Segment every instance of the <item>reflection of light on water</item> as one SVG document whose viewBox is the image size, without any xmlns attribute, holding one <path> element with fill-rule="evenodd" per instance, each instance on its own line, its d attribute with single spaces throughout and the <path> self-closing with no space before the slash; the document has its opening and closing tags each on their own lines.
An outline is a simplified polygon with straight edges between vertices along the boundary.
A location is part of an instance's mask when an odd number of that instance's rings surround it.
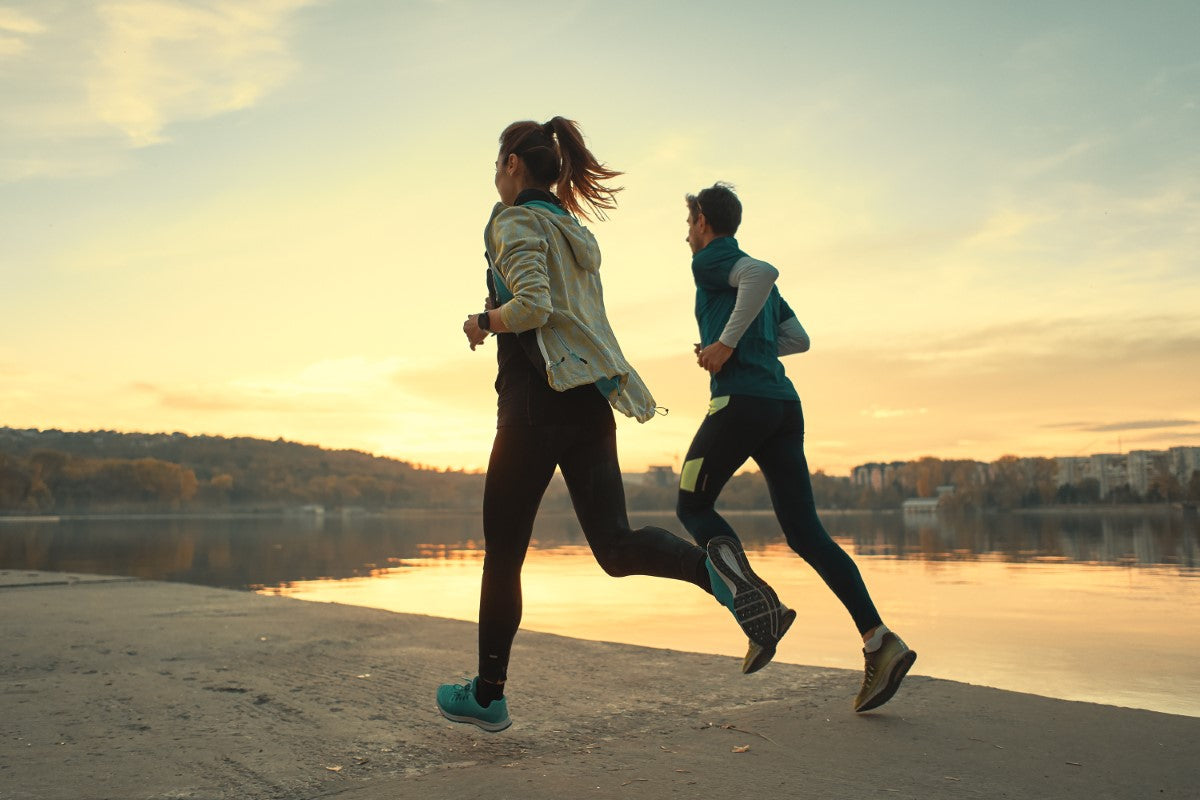
<svg viewBox="0 0 1200 800">
<path fill-rule="evenodd" d="M 421 543 L 416 546 L 419 559 L 432 561 L 437 560 L 474 560 L 483 558 L 483 543 L 468 542 L 464 543 L 444 544 Z"/>
<path fill-rule="evenodd" d="M 883 618 L 920 653 L 915 673 L 1032 693 L 1200 716 L 1200 674 L 1193 656 L 1200 644 L 1200 586 L 1169 569 L 1098 567 L 1067 563 L 1063 557 L 1031 554 L 1027 561 L 1016 563 L 990 558 L 919 560 L 855 556 Z M 742 657 L 746 641 L 728 613 L 691 584 L 639 576 L 615 579 L 603 574 L 586 547 L 571 545 L 529 550 L 523 575 L 524 628 L 582 638 Z M 482 551 L 459 547 L 421 549 L 422 557 L 405 559 L 372 577 L 333 581 L 308 581 L 266 591 L 314 601 L 334 602 L 476 621 Z M 846 612 L 812 571 L 782 543 L 752 550 L 754 567 L 798 613 L 797 622 L 780 647 L 778 661 L 861 669 L 860 641 Z"/>
</svg>

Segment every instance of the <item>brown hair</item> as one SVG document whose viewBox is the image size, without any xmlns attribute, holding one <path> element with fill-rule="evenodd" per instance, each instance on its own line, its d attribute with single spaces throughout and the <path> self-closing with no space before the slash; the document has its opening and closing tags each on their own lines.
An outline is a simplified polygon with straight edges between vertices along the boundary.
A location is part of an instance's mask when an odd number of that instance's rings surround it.
<svg viewBox="0 0 1200 800">
<path fill-rule="evenodd" d="M 742 219 L 742 205 L 735 193 L 733 185 L 725 182 L 717 182 L 713 186 L 706 188 L 695 194 L 687 194 L 685 199 L 693 218 L 703 214 L 715 234 L 723 236 L 736 234 Z"/>
<path fill-rule="evenodd" d="M 606 219 L 605 212 L 616 208 L 615 194 L 623 187 L 611 188 L 600 183 L 623 174 L 600 163 L 585 145 L 578 123 L 558 116 L 544 123 L 521 121 L 510 124 L 500 135 L 500 157 L 502 161 L 513 153 L 522 160 L 532 183 L 542 188 L 557 186 L 557 196 L 565 209 L 579 216 L 590 218 L 589 211 L 599 219 Z"/>
</svg>

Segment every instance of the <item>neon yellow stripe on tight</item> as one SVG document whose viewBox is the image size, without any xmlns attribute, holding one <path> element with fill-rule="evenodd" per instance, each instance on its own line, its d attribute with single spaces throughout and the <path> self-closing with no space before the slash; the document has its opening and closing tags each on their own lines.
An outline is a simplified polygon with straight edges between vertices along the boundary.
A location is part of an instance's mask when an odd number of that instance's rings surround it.
<svg viewBox="0 0 1200 800">
<path fill-rule="evenodd" d="M 730 396 L 719 396 L 711 399 L 708 414 L 710 416 L 721 410 L 727 406 L 730 400 Z"/>
<path fill-rule="evenodd" d="M 703 461 L 703 457 L 691 460 L 684 463 L 681 471 L 680 482 L 680 489 L 683 491 L 694 492 Z"/>
</svg>

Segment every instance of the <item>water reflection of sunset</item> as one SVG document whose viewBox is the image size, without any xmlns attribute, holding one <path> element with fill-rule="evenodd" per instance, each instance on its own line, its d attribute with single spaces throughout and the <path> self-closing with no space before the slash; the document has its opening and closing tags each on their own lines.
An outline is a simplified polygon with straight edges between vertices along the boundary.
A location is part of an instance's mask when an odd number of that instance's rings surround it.
<svg viewBox="0 0 1200 800">
<path fill-rule="evenodd" d="M 1200 715 L 1200 673 L 1191 657 L 1200 646 L 1200 532 L 1180 514 L 1150 507 L 1136 513 L 1103 511 L 906 519 L 897 513 L 825 513 L 825 526 L 857 560 L 884 615 L 919 650 L 918 673 L 1062 697 L 1085 699 Z M 138 577 L 282 594 L 475 621 L 482 553 L 479 515 L 456 512 L 413 512 L 346 519 L 267 518 L 81 518 L 34 524 L 0 523 L 0 569 L 29 569 Z M 725 612 L 692 587 L 649 578 L 610 579 L 593 563 L 578 524 L 570 513 L 538 516 L 525 575 L 526 605 L 524 628 L 588 638 L 741 656 L 745 644 Z M 759 568 L 800 616 L 781 648 L 782 661 L 859 669 L 858 643 L 847 616 L 811 572 L 781 543 L 777 524 L 769 513 L 729 513 Z M 638 512 L 633 523 L 676 527 L 671 513 Z"/>
<path fill-rule="evenodd" d="M 920 652 L 916 673 L 1038 694 L 1200 716 L 1200 676 L 1190 655 L 1200 643 L 1200 585 L 1169 569 L 1129 569 L 1058 564 L 1052 556 L 1038 555 L 1027 564 L 995 560 L 945 561 L 858 557 L 859 564 L 884 618 Z M 524 572 L 524 629 L 584 638 L 740 657 L 746 642 L 733 621 L 713 600 L 688 584 L 637 576 L 614 580 L 603 573 L 583 545 L 529 551 Z M 434 557 L 410 559 L 372 578 L 298 582 L 288 587 L 264 591 L 315 601 L 334 602 L 474 621 L 477 617 L 481 552 L 447 547 Z M 752 558 L 756 568 L 799 614 L 777 657 L 780 662 L 860 669 L 859 642 L 848 616 L 816 576 L 781 543 L 754 550 Z M 1177 647 L 1179 637 L 1191 638 L 1191 646 Z"/>
</svg>

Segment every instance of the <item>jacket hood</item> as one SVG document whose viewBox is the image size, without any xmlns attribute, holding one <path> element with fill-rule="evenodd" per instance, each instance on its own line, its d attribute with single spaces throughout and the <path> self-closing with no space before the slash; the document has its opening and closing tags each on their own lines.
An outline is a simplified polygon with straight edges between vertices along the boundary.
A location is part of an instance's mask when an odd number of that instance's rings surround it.
<svg viewBox="0 0 1200 800">
<path fill-rule="evenodd" d="M 507 206 L 500 202 L 495 205 L 485 230 L 485 235 L 490 236 L 491 230 L 498 217 L 506 213 L 517 214 L 533 214 L 543 223 L 554 227 L 570 246 L 575 263 L 584 271 L 598 273 L 601 263 L 601 254 L 599 246 L 593 234 L 572 215 L 550 210 L 547 203 L 526 203 L 519 206 Z"/>
</svg>

